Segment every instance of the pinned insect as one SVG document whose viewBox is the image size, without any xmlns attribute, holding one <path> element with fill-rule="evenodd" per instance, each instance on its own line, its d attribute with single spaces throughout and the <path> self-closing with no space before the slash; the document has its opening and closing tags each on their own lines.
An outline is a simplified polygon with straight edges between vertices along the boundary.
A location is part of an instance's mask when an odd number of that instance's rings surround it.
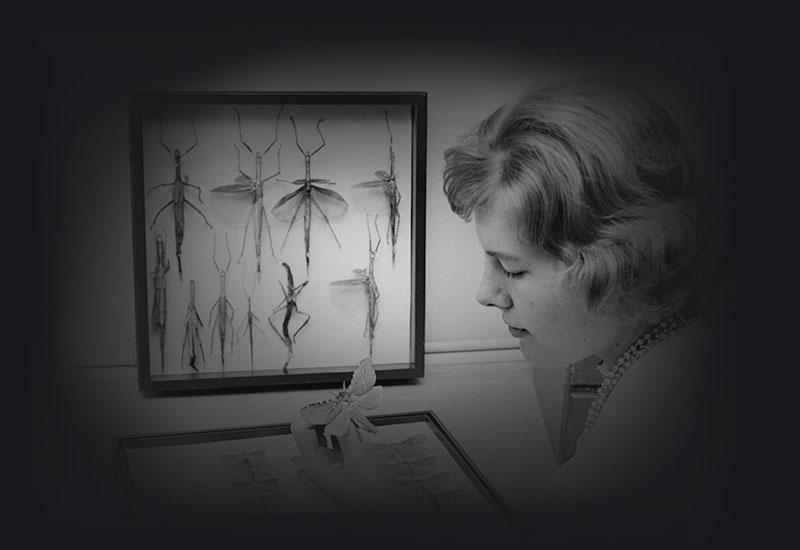
<svg viewBox="0 0 800 550">
<path fill-rule="evenodd" d="M 223 454 L 219 455 L 219 459 L 224 465 L 228 475 L 229 482 L 252 482 L 258 479 L 264 479 L 270 474 L 271 466 L 266 457 L 266 451 L 260 450 L 248 453 L 232 454 Z"/>
<path fill-rule="evenodd" d="M 195 306 L 195 281 L 190 279 L 189 301 L 186 315 L 184 337 L 182 346 L 181 361 L 182 365 L 188 366 L 198 373 L 198 348 L 203 364 L 205 364 L 205 358 L 200 335 L 200 328 L 204 326 Z"/>
<path fill-rule="evenodd" d="M 365 449 L 371 454 L 373 458 L 379 462 L 385 462 L 391 460 L 406 460 L 419 459 L 424 457 L 427 450 L 425 434 L 415 434 L 407 438 L 400 442 L 384 443 L 369 442 L 365 441 L 364 444 Z"/>
<path fill-rule="evenodd" d="M 165 348 L 166 326 L 167 309 L 166 298 L 167 281 L 166 274 L 170 269 L 170 263 L 166 258 L 165 237 L 160 233 L 155 236 L 156 254 L 156 264 L 152 275 L 153 281 L 154 295 L 151 322 L 153 329 L 157 331 L 159 335 L 159 342 L 161 357 L 161 371 L 164 372 L 165 366 Z"/>
<path fill-rule="evenodd" d="M 275 138 L 263 152 L 253 150 L 243 138 L 241 116 L 239 110 L 234 107 L 238 122 L 240 143 L 253 155 L 255 162 L 255 172 L 253 177 L 244 172 L 241 167 L 240 148 L 234 144 L 237 156 L 237 169 L 240 175 L 236 179 L 234 184 L 217 187 L 211 190 L 213 204 L 223 218 L 232 217 L 227 215 L 228 210 L 231 206 L 237 213 L 244 208 L 247 213 L 239 259 L 240 262 L 244 253 L 248 229 L 252 223 L 252 235 L 256 260 L 256 271 L 260 277 L 261 271 L 261 252 L 263 231 L 266 227 L 271 254 L 275 257 L 270 226 L 265 208 L 263 204 L 264 186 L 266 182 L 280 175 L 280 146 L 278 147 L 277 156 L 278 170 L 272 175 L 262 178 L 262 163 L 267 154 L 278 141 L 278 123 L 283 107 L 280 108 L 276 117 Z"/>
<path fill-rule="evenodd" d="M 422 478 L 411 476 L 405 476 L 396 478 L 391 480 L 392 485 L 399 488 L 406 494 L 418 496 L 430 493 L 437 493 L 447 490 L 447 483 L 449 479 L 449 472 L 441 472 Z"/>
<path fill-rule="evenodd" d="M 352 270 L 355 277 L 351 279 L 334 281 L 330 285 L 332 296 L 337 307 L 347 311 L 355 301 L 356 308 L 359 301 L 365 300 L 366 314 L 364 336 L 368 337 L 369 345 L 369 357 L 373 357 L 373 346 L 375 330 L 378 322 L 378 301 L 380 294 L 374 277 L 374 261 L 381 243 L 380 235 L 377 229 L 377 215 L 375 219 L 375 227 L 378 240 L 373 250 L 372 235 L 369 224 L 369 216 L 367 216 L 367 227 L 369 238 L 369 263 L 366 269 L 359 268 Z"/>
<path fill-rule="evenodd" d="M 302 417 L 312 425 L 323 426 L 328 448 L 333 450 L 332 436 L 343 436 L 349 428 L 351 421 L 359 428 L 372 433 L 377 433 L 377 429 L 366 417 L 362 411 L 376 408 L 379 404 L 383 390 L 382 386 L 374 386 L 377 378 L 370 357 L 361 360 L 354 372 L 349 385 L 337 393 L 333 399 L 314 403 L 304 406 L 300 412 Z"/>
<path fill-rule="evenodd" d="M 357 184 L 353 186 L 356 196 L 355 200 L 358 205 L 367 210 L 376 213 L 386 213 L 388 217 L 387 236 L 392 248 L 392 263 L 395 264 L 397 238 L 400 224 L 399 204 L 401 197 L 397 185 L 395 167 L 395 154 L 393 148 L 393 138 L 389 122 L 388 111 L 385 111 L 385 118 L 389 139 L 389 172 L 381 170 L 374 172 L 378 179 Z"/>
<path fill-rule="evenodd" d="M 457 502 L 466 495 L 466 490 L 462 489 L 455 489 L 438 493 L 434 493 L 430 492 L 411 496 L 408 500 L 420 505 L 438 510 L 442 510 L 446 507 Z"/>
<path fill-rule="evenodd" d="M 196 115 L 195 109 L 192 116 L 192 123 L 194 131 L 194 142 L 183 154 L 177 146 L 173 151 L 164 143 L 164 123 L 159 111 L 159 118 L 161 125 L 161 145 L 168 153 L 172 155 L 175 166 L 175 179 L 170 183 L 158 184 L 148 189 L 148 193 L 159 187 L 172 187 L 172 198 L 156 214 L 150 227 L 151 231 L 158 218 L 170 205 L 173 209 L 175 240 L 175 252 L 177 257 L 179 278 L 182 282 L 182 271 L 181 252 L 185 229 L 185 204 L 197 212 L 203 219 L 208 227 L 212 228 L 205 215 L 185 197 L 185 187 L 191 187 L 197 190 L 200 203 L 202 203 L 201 189 L 197 186 L 190 184 L 188 176 L 181 176 L 181 160 L 192 151 L 197 144 Z"/>
<path fill-rule="evenodd" d="M 319 119 L 316 126 L 323 143 L 313 151 L 307 151 L 301 147 L 294 117 L 290 117 L 294 130 L 297 146 L 304 158 L 305 170 L 305 178 L 287 182 L 301 187 L 281 198 L 272 208 L 272 212 L 279 220 L 289 223 L 289 227 L 281 245 L 282 250 L 295 222 L 299 217 L 302 209 L 304 233 L 306 272 L 308 272 L 310 261 L 310 236 L 312 215 L 323 219 L 340 249 L 341 245 L 330 223 L 330 219 L 336 219 L 340 217 L 347 211 L 348 205 L 344 198 L 336 192 L 320 187 L 320 185 L 334 185 L 335 183 L 327 179 L 311 178 L 311 158 L 323 148 L 326 144 L 325 140 L 320 128 L 323 119 Z"/>
<path fill-rule="evenodd" d="M 239 333 L 237 333 L 237 341 L 246 332 L 249 338 L 251 370 L 252 372 L 254 369 L 253 350 L 253 329 L 259 330 L 266 341 L 266 335 L 262 329 L 256 324 L 261 321 L 252 311 L 252 297 L 255 286 L 255 282 L 249 293 L 244 287 L 244 283 L 242 286 L 247 298 L 248 311 L 239 328 Z"/>
<path fill-rule="evenodd" d="M 307 285 L 308 281 L 305 281 L 297 286 L 294 285 L 294 280 L 290 266 L 286 262 L 282 262 L 287 274 L 287 284 L 285 288 L 279 280 L 284 298 L 275 308 L 268 319 L 269 324 L 275 333 L 287 348 L 287 358 L 284 364 L 283 369 L 284 373 L 288 372 L 288 366 L 293 354 L 293 346 L 297 335 L 306 325 L 310 320 L 310 314 L 303 312 L 298 308 L 296 300 L 303 288 Z M 302 323 L 295 329 L 290 328 L 291 321 L 296 320 L 298 315 L 305 317 Z M 281 324 L 281 331 L 278 330 L 273 322 L 273 317 L 277 318 L 282 310 L 283 318 Z"/>
<path fill-rule="evenodd" d="M 230 325 L 231 332 L 235 331 L 233 324 L 234 309 L 231 303 L 226 299 L 226 275 L 232 260 L 227 232 L 226 232 L 226 246 L 229 258 L 224 271 L 218 266 L 216 259 L 216 234 L 213 235 L 212 255 L 214 265 L 219 275 L 220 287 L 220 293 L 218 298 L 212 306 L 210 311 L 209 322 L 212 331 L 211 342 L 211 354 L 213 354 L 214 336 L 214 330 L 216 327 L 220 344 L 221 364 L 223 372 L 225 368 L 225 343 L 227 335 L 228 326 Z"/>
<path fill-rule="evenodd" d="M 417 459 L 410 460 L 404 457 L 394 456 L 388 461 L 376 463 L 376 467 L 379 472 L 385 473 L 394 476 L 417 476 L 421 475 L 427 470 L 435 465 L 437 460 L 437 456 L 428 456 Z"/>
</svg>

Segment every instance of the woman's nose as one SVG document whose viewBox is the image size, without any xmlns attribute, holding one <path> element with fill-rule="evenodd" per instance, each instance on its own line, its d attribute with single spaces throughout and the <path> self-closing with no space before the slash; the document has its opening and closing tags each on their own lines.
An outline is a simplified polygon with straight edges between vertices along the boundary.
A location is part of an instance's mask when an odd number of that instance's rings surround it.
<svg viewBox="0 0 800 550">
<path fill-rule="evenodd" d="M 505 278 L 494 274 L 488 265 L 484 270 L 483 276 L 476 295 L 477 301 L 482 305 L 489 307 L 507 308 L 510 307 L 512 302 L 504 284 Z"/>
</svg>

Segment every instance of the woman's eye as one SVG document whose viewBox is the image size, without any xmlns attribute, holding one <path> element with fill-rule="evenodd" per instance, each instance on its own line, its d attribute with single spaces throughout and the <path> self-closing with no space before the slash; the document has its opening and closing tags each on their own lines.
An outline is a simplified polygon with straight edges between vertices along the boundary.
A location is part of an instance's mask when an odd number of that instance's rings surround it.
<svg viewBox="0 0 800 550">
<path fill-rule="evenodd" d="M 499 267 L 504 275 L 509 278 L 518 278 L 522 276 L 525 272 L 523 271 L 512 271 L 508 270 L 501 265 Z"/>
</svg>

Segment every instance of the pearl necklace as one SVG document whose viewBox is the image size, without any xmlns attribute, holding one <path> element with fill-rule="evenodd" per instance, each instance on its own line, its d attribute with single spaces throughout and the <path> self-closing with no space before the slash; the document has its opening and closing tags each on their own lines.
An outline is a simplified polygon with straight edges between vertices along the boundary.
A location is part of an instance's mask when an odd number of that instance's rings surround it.
<svg viewBox="0 0 800 550">
<path fill-rule="evenodd" d="M 577 449 L 581 446 L 587 438 L 611 392 L 626 371 L 640 358 L 658 344 L 689 326 L 701 314 L 701 308 L 695 307 L 688 318 L 684 317 L 677 313 L 663 318 L 642 336 L 633 343 L 618 360 L 612 368 L 608 370 L 594 400 L 589 407 L 585 426 L 577 441 Z"/>
</svg>

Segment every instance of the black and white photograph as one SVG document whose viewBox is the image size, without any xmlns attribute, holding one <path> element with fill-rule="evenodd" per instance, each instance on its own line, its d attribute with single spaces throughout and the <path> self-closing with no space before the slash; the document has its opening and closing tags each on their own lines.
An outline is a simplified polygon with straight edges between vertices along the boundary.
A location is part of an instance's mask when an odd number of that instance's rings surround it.
<svg viewBox="0 0 800 550">
<path fill-rule="evenodd" d="M 23 489 L 12 499 L 27 535 L 84 548 L 718 548 L 731 548 L 754 500 L 743 487 L 752 454 L 769 453 L 772 435 L 740 454 L 742 418 L 760 407 L 738 391 L 755 380 L 740 337 L 743 295 L 734 285 L 756 253 L 742 235 L 770 213 L 742 209 L 741 174 L 735 157 L 737 124 L 733 28 L 713 24 L 583 23 L 438 24 L 416 11 L 394 19 L 310 17 L 306 27 L 276 11 L 269 24 L 233 24 L 162 20 L 104 23 L 54 22 L 34 28 L 20 40 L 31 92 L 14 110 L 27 157 L 14 159 L 23 173 L 14 184 L 34 207 L 7 237 L 25 249 L 7 264 L 25 280 L 13 289 L 23 360 L 9 363 L 9 422 L 7 474 Z"/>
</svg>

